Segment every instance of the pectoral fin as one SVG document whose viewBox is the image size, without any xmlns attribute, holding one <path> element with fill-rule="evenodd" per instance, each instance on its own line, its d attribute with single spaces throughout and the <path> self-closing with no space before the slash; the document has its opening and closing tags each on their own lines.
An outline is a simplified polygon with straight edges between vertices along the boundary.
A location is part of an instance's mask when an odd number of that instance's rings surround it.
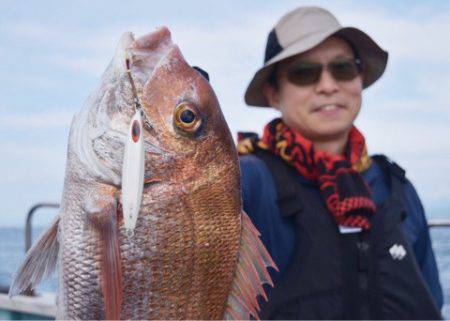
<svg viewBox="0 0 450 321">
<path fill-rule="evenodd" d="M 43 233 L 36 243 L 31 248 L 27 253 L 23 262 L 17 271 L 9 292 L 9 297 L 12 297 L 23 292 L 29 288 L 33 288 L 39 284 L 42 280 L 47 278 L 54 272 L 57 262 L 59 247 L 57 236 L 59 221 L 59 216 L 53 222 L 49 229 Z"/>
<path fill-rule="evenodd" d="M 114 195 L 117 191 L 104 189 L 99 193 L 94 195 L 86 202 L 85 207 L 88 213 L 88 223 L 98 236 L 100 240 L 101 272 L 100 276 L 105 309 L 105 320 L 119 320 L 120 316 L 123 297 L 122 288 L 122 272 L 121 259 L 118 234 L 117 213 L 117 202 Z"/>
<path fill-rule="evenodd" d="M 223 319 L 248 320 L 251 314 L 254 318 L 259 319 L 258 311 L 259 307 L 257 300 L 259 294 L 267 300 L 263 285 L 267 283 L 273 286 L 271 278 L 267 270 L 268 266 L 278 270 L 270 255 L 259 238 L 259 233 L 245 212 L 242 212 L 242 230 L 241 243 L 239 251 L 238 265 L 236 272 L 224 317 Z"/>
</svg>

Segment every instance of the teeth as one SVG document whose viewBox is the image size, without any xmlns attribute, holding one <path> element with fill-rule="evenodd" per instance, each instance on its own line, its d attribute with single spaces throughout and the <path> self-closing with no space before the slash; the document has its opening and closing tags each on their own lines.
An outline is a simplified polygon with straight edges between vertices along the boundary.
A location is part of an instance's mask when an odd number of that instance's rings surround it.
<svg viewBox="0 0 450 321">
<path fill-rule="evenodd" d="M 334 105 L 326 105 L 320 108 L 321 109 L 325 111 L 333 110 L 334 109 L 338 108 L 338 106 L 333 104 Z"/>
</svg>

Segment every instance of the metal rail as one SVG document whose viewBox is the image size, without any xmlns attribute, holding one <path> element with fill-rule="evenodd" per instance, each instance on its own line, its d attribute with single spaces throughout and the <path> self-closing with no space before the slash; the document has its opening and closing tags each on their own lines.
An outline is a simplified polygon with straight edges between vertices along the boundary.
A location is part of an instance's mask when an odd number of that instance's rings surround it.
<svg viewBox="0 0 450 321">
<path fill-rule="evenodd" d="M 59 204 L 55 203 L 40 203 L 36 204 L 28 211 L 26 219 L 25 234 L 25 252 L 26 252 L 31 248 L 32 244 L 32 221 L 33 215 L 38 209 L 45 208 L 59 208 Z M 24 295 L 33 296 L 35 295 L 33 289 L 29 288 L 28 289 L 24 291 Z"/>
<path fill-rule="evenodd" d="M 450 226 L 450 219 L 430 219 L 432 220 L 428 220 L 428 226 L 429 228 L 444 227 L 449 228 Z"/>
<path fill-rule="evenodd" d="M 59 204 L 57 203 L 40 203 L 36 204 L 31 208 L 27 214 L 25 232 L 25 252 L 26 252 L 31 248 L 32 244 L 32 219 L 33 215 L 38 209 L 43 208 L 59 208 Z"/>
</svg>

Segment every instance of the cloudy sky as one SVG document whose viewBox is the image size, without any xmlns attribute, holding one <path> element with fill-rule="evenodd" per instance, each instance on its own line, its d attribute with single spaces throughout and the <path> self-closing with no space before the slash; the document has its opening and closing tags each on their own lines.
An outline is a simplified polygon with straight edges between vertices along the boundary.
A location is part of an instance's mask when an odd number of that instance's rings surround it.
<svg viewBox="0 0 450 321">
<path fill-rule="evenodd" d="M 381 80 L 364 92 L 363 109 L 357 124 L 366 136 L 370 153 L 383 152 L 406 168 L 422 199 L 429 216 L 450 218 L 450 1 L 266 1 L 75 1 L 17 1 L 1 0 L 0 5 L 0 149 L 0 226 L 22 226 L 27 209 L 38 201 L 60 201 L 63 182 L 69 125 L 72 117 L 99 80 L 100 76 L 113 54 L 116 43 L 122 32 L 129 30 L 139 36 L 165 24 L 171 29 L 173 38 L 190 64 L 198 65 L 210 72 L 211 82 L 218 96 L 227 121 L 234 134 L 239 130 L 260 131 L 263 125 L 277 114 L 272 111 L 245 107 L 242 94 L 252 75 L 261 64 L 267 33 L 282 14 L 300 5 L 317 5 L 326 7 L 336 15 L 343 25 L 359 27 L 372 36 L 390 55 L 387 71 Z"/>
</svg>

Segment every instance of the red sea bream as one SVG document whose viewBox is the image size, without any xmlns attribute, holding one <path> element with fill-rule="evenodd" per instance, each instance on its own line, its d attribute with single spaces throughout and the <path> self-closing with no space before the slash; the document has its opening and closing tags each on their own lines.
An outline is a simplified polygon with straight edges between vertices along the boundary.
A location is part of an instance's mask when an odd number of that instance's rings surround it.
<svg viewBox="0 0 450 321">
<path fill-rule="evenodd" d="M 10 293 L 14 295 L 37 283 L 54 269 L 57 262 L 59 271 L 58 319 L 247 319 L 258 314 L 257 295 L 265 296 L 262 284 L 272 282 L 266 268 L 275 265 L 259 239 L 258 233 L 241 207 L 239 168 L 235 146 L 215 95 L 208 81 L 198 71 L 187 64 L 178 47 L 173 44 L 167 28 L 161 28 L 136 40 L 132 33 L 125 33 L 120 39 L 115 56 L 103 75 L 99 85 L 91 94 L 72 122 L 69 140 L 65 182 L 60 211 L 52 226 L 31 249 L 18 272 Z M 142 181 L 130 179 L 137 187 L 130 194 L 138 206 L 131 229 L 126 227 L 123 211 L 124 176 L 127 170 L 139 174 L 142 165 Z M 142 142 L 143 154 L 124 163 L 124 151 L 129 137 Z M 141 105 L 141 117 L 134 127 L 129 125 L 136 112 L 136 101 Z"/>
</svg>

